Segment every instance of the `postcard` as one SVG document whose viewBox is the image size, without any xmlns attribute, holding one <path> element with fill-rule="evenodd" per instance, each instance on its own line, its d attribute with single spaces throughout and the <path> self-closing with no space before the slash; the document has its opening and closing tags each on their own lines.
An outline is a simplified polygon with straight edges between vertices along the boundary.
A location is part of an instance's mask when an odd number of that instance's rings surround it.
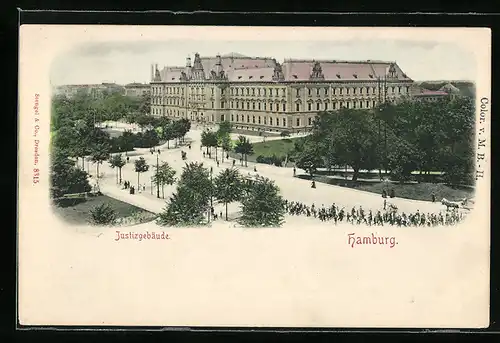
<svg viewBox="0 0 500 343">
<path fill-rule="evenodd" d="M 483 28 L 279 27 L 21 25 L 19 61 L 18 318 L 19 326 L 110 326 L 314 328 L 480 328 L 489 327 L 491 31 Z"/>
</svg>

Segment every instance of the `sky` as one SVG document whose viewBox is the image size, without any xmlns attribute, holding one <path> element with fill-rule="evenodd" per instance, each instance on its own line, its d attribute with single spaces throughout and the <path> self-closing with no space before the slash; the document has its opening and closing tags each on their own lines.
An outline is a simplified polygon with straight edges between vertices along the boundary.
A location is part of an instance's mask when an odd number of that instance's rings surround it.
<svg viewBox="0 0 500 343">
<path fill-rule="evenodd" d="M 150 81 L 151 63 L 158 63 L 160 69 L 164 66 L 184 66 L 188 55 L 193 61 L 196 51 L 202 56 L 214 56 L 218 54 L 239 53 L 251 57 L 262 56 L 276 58 L 279 63 L 286 58 L 344 60 L 375 60 L 396 61 L 403 71 L 415 81 L 432 80 L 474 80 L 476 76 L 476 62 L 473 54 L 451 43 L 435 43 L 427 41 L 362 40 L 348 41 L 206 41 L 199 40 L 181 41 L 172 40 L 160 41 L 142 40 L 140 41 L 116 41 L 93 43 L 78 46 L 66 53 L 57 57 L 52 64 L 50 77 L 52 85 L 75 84 L 90 84 L 106 82 L 114 82 L 121 84 L 136 82 L 146 83 Z"/>
</svg>

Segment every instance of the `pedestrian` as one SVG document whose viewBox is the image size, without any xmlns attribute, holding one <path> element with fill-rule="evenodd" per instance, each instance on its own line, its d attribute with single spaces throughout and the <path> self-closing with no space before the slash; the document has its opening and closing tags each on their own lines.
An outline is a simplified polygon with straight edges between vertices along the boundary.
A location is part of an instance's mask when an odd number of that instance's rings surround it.
<svg viewBox="0 0 500 343">
<path fill-rule="evenodd" d="M 159 148 L 158 150 L 158 154 L 161 154 L 161 152 Z"/>
<path fill-rule="evenodd" d="M 127 164 L 129 161 L 129 157 L 128 155 L 126 161 L 127 159 Z"/>
<path fill-rule="evenodd" d="M 257 172 L 256 166 L 254 166 L 254 172 Z"/>
<path fill-rule="evenodd" d="M 232 164 L 233 168 L 235 165 L 235 159 L 233 159 Z"/>
<path fill-rule="evenodd" d="M 434 203 L 436 199 L 436 196 L 434 192 L 431 193 L 432 202 Z"/>
<path fill-rule="evenodd" d="M 145 191 L 146 187 L 144 183 L 143 187 L 143 191 Z"/>
<path fill-rule="evenodd" d="M 391 189 L 390 193 L 390 197 L 393 198 L 395 197 L 395 193 L 394 189 Z"/>
<path fill-rule="evenodd" d="M 385 198 L 383 204 L 383 209 L 386 210 L 386 208 L 387 202 Z"/>
<path fill-rule="evenodd" d="M 203 157 L 205 158 L 205 154 L 206 155 L 204 151 L 203 153 Z"/>
<path fill-rule="evenodd" d="M 229 154 L 226 154 L 226 159 L 229 159 Z"/>
<path fill-rule="evenodd" d="M 387 190 L 385 189 L 383 189 L 382 193 L 382 197 L 385 198 L 387 197 Z"/>
<path fill-rule="evenodd" d="M 293 175 L 295 178 L 296 174 L 296 169 L 297 168 L 293 167 Z"/>
<path fill-rule="evenodd" d="M 191 149 L 191 144 L 188 145 L 189 149 Z"/>
<path fill-rule="evenodd" d="M 312 182 L 311 188 L 316 188 L 316 185 L 314 179 Z"/>
<path fill-rule="evenodd" d="M 219 212 L 219 217 L 222 218 L 222 211 Z"/>
</svg>

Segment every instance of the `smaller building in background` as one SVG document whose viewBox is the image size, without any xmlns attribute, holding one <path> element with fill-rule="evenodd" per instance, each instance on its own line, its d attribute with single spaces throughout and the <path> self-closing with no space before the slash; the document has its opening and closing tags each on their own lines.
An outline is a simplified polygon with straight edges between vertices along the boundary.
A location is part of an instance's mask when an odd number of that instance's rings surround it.
<svg viewBox="0 0 500 343">
<path fill-rule="evenodd" d="M 73 97 L 79 94 L 91 96 L 91 97 L 96 99 L 104 97 L 106 95 L 117 94 L 125 94 L 125 90 L 124 86 L 113 83 L 103 83 L 99 84 L 89 84 L 67 85 L 56 86 L 54 92 L 55 95 L 64 95 L 69 98 Z"/>
<path fill-rule="evenodd" d="M 413 97 L 418 100 L 431 101 L 437 101 L 443 98 L 448 97 L 451 95 L 445 91 L 439 90 L 435 91 L 424 89 L 420 89 L 422 90 L 418 93 L 414 93 Z"/>
<path fill-rule="evenodd" d="M 146 95 L 150 93 L 151 87 L 149 84 L 136 83 L 134 82 L 135 83 L 130 83 L 124 86 L 125 92 L 125 96 L 134 97 L 141 97 Z"/>
</svg>

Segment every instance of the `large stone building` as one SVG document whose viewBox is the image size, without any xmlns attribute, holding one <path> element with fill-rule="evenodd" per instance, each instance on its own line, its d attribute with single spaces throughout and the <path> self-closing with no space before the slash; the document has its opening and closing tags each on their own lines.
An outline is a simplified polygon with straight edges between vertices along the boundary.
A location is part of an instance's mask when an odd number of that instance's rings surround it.
<svg viewBox="0 0 500 343">
<path fill-rule="evenodd" d="M 124 87 L 115 83 L 102 83 L 100 84 L 85 84 L 63 85 L 55 87 L 54 91 L 55 95 L 63 95 L 69 98 L 71 98 L 79 94 L 83 95 L 87 95 L 95 99 L 101 98 L 106 94 L 111 94 L 115 93 L 124 94 L 125 92 Z"/>
<path fill-rule="evenodd" d="M 160 70 L 157 64 L 151 66 L 151 114 L 157 116 L 166 116 L 174 118 L 187 118 L 194 121 L 214 123 L 225 120 L 231 121 L 235 127 L 273 131 L 298 131 L 311 126 L 315 116 L 319 111 L 340 109 L 341 107 L 367 109 L 372 108 L 382 101 L 395 101 L 402 97 L 410 95 L 410 88 L 414 82 L 400 68 L 396 62 L 374 61 L 356 61 L 308 60 L 288 59 L 281 63 L 272 58 L 260 57 L 248 57 L 236 54 L 212 57 L 202 57 L 196 52 L 192 65 L 189 56 L 184 67 L 165 67 Z"/>
<path fill-rule="evenodd" d="M 125 91 L 125 96 L 133 97 L 135 98 L 139 98 L 144 96 L 150 93 L 151 89 L 150 85 L 148 84 L 137 83 L 133 82 L 135 83 L 130 83 L 125 85 L 124 87 Z"/>
</svg>

